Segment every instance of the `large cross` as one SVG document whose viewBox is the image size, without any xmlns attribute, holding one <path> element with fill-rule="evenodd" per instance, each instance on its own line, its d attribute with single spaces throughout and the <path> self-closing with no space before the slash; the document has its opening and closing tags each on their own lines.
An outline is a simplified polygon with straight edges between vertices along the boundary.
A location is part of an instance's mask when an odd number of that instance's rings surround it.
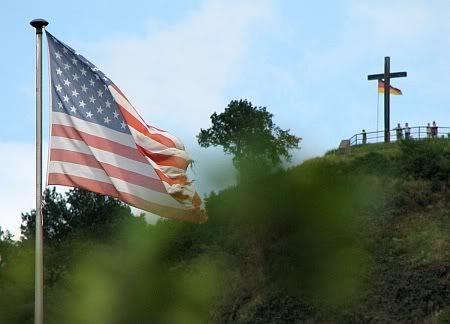
<svg viewBox="0 0 450 324">
<path fill-rule="evenodd" d="M 380 80 L 384 81 L 384 122 L 385 126 L 384 133 L 384 140 L 387 144 L 390 140 L 390 79 L 393 78 L 406 77 L 408 72 L 396 72 L 390 73 L 390 57 L 385 57 L 384 72 L 383 74 L 368 75 L 368 80 Z"/>
</svg>

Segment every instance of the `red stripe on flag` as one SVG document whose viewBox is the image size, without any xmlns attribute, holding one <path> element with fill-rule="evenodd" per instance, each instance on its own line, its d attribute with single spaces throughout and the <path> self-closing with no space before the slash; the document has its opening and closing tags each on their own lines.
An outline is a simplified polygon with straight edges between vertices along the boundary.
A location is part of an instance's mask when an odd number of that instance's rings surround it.
<svg viewBox="0 0 450 324">
<path fill-rule="evenodd" d="M 119 104 L 117 104 L 122 114 L 124 119 L 126 120 L 127 124 L 144 135 L 162 144 L 167 147 L 172 148 L 176 148 L 176 146 L 174 142 L 170 139 L 160 134 L 151 134 L 148 129 L 147 126 L 140 121 Z"/>
<path fill-rule="evenodd" d="M 162 166 L 170 166 L 185 170 L 189 164 L 189 162 L 182 158 L 175 156 L 168 155 L 156 153 L 154 153 L 146 149 L 141 146 L 137 145 L 138 150 L 144 155 L 148 157 L 153 161 L 159 165 Z"/>
<path fill-rule="evenodd" d="M 176 146 L 174 142 L 167 137 L 163 136 L 165 135 L 157 134 L 153 134 L 149 133 L 147 136 L 156 141 L 160 143 L 169 148 L 176 148 Z"/>
<path fill-rule="evenodd" d="M 161 180 L 165 182 L 171 186 L 177 184 L 183 185 L 187 184 L 187 178 L 186 176 L 182 176 L 175 178 L 170 178 L 160 170 L 156 169 L 155 170 L 155 171 L 160 178 Z"/>
<path fill-rule="evenodd" d="M 118 198 L 119 197 L 119 193 L 112 184 L 93 180 L 86 178 L 59 173 L 49 173 L 48 178 L 48 185 L 60 185 L 76 187 L 81 188 L 103 194 Z"/>
<path fill-rule="evenodd" d="M 189 163 L 185 159 L 175 156 L 170 156 L 162 154 L 157 153 L 153 153 L 147 150 L 144 151 L 149 154 L 148 156 L 159 165 L 164 166 L 170 166 L 185 170 L 187 167 Z"/>
<path fill-rule="evenodd" d="M 94 156 L 62 149 L 51 149 L 50 161 L 57 161 L 73 163 L 87 166 L 103 170 L 107 173 L 108 176 L 122 180 L 145 188 L 163 193 L 167 193 L 167 192 L 161 180 L 142 175 L 138 173 L 123 169 L 110 164 L 98 161 Z"/>
</svg>

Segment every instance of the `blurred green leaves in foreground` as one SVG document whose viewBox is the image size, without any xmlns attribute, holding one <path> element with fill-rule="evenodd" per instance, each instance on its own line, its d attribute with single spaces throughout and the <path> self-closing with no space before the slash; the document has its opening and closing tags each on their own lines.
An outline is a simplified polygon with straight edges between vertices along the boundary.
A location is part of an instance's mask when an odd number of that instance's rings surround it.
<svg viewBox="0 0 450 324">
<path fill-rule="evenodd" d="M 270 174 L 263 174 L 252 170 L 251 177 L 242 177 L 239 185 L 211 195 L 206 199 L 209 223 L 198 225 L 163 220 L 154 225 L 146 225 L 141 217 L 135 218 L 125 206 L 106 197 L 75 190 L 63 197 L 49 191 L 46 197 L 60 202 L 46 212 L 49 224 L 45 249 L 45 299 L 46 323 L 277 323 L 309 321 L 326 322 L 398 322 L 430 319 L 450 305 L 449 282 L 449 198 L 446 181 L 446 166 L 442 163 L 433 164 L 439 171 L 432 172 L 415 163 L 414 159 L 423 159 L 423 154 L 447 154 L 445 142 L 440 150 L 410 156 L 411 146 L 396 146 L 396 152 L 387 154 L 382 152 L 362 153 L 347 157 L 331 155 L 307 161 L 300 166 Z M 0 290 L 0 323 L 32 323 L 33 305 L 33 240 L 25 225 L 24 232 L 30 238 L 16 243 L 1 241 Z M 32 213 L 24 214 L 25 223 L 34 221 Z M 95 236 L 92 231 L 89 214 L 95 222 Z"/>
</svg>

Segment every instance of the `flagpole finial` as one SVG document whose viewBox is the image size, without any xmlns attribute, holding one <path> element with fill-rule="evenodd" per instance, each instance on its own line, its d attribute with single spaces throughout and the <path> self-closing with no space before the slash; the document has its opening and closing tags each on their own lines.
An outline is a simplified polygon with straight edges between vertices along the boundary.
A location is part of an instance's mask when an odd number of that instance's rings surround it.
<svg viewBox="0 0 450 324">
<path fill-rule="evenodd" d="M 42 29 L 48 25 L 49 24 L 48 21 L 47 21 L 43 19 L 35 19 L 30 22 L 30 25 L 36 28 L 36 32 L 37 34 L 41 34 L 42 33 Z"/>
</svg>

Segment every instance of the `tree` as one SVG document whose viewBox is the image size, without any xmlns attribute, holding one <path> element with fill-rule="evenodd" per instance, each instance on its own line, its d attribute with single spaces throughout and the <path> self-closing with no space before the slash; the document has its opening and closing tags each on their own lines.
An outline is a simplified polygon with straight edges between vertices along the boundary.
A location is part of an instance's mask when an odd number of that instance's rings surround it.
<svg viewBox="0 0 450 324">
<path fill-rule="evenodd" d="M 71 190 L 65 193 L 65 197 L 59 193 L 53 188 L 52 190 L 46 189 L 44 196 L 44 205 L 43 209 L 44 221 L 43 233 L 45 241 L 51 241 L 55 242 L 63 240 L 70 234 L 85 236 L 101 239 L 108 236 L 114 231 L 114 227 L 125 219 L 134 220 L 130 207 L 115 198 L 87 191 L 77 188 Z M 33 210 L 30 212 L 22 214 L 22 219 L 21 232 L 25 239 L 34 238 L 36 212 Z"/>
<path fill-rule="evenodd" d="M 70 218 L 67 203 L 65 199 L 60 193 L 56 192 L 56 188 L 54 186 L 52 190 L 46 189 L 44 193 L 44 204 L 43 213 L 45 220 L 43 226 L 43 234 L 45 240 L 59 240 L 66 235 L 70 230 L 70 226 L 68 222 L 69 218 Z M 30 211 L 32 212 L 22 213 L 22 221 L 21 230 L 22 236 L 26 239 L 34 238 L 35 228 L 36 210 Z"/>
<path fill-rule="evenodd" d="M 1 227 L 0 228 L 0 267 L 2 267 L 6 259 L 14 248 L 15 247 L 15 243 L 13 239 L 13 235 L 9 230 L 3 231 Z"/>
<path fill-rule="evenodd" d="M 219 114 L 215 113 L 211 115 L 212 127 L 205 129 L 201 129 L 197 136 L 198 142 L 202 147 L 217 146 L 223 146 L 224 152 L 233 155 L 233 163 L 239 170 L 244 164 L 275 167 L 279 166 L 284 158 L 288 162 L 291 158 L 290 150 L 299 147 L 300 138 L 289 133 L 289 130 L 283 130 L 272 122 L 273 114 L 267 111 L 266 107 L 257 107 L 247 100 L 234 100 L 229 103 L 224 112 Z"/>
</svg>

